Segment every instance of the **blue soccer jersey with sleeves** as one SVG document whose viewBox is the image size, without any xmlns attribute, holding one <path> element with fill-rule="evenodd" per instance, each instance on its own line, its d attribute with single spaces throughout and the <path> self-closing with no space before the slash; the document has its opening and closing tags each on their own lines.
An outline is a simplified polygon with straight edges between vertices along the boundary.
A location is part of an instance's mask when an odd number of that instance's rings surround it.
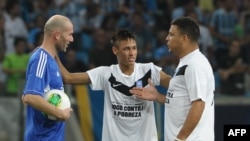
<svg viewBox="0 0 250 141">
<path fill-rule="evenodd" d="M 56 62 L 53 57 L 42 48 L 38 48 L 38 49 L 34 51 L 30 59 L 27 67 L 26 76 L 26 85 L 24 89 L 24 95 L 29 94 L 39 95 L 44 98 L 45 93 L 52 89 L 58 89 L 63 90 L 63 83 L 59 68 Z M 29 105 L 27 105 L 26 110 L 26 118 L 25 137 L 25 141 L 64 141 L 64 133 L 65 123 L 60 121 L 56 121 L 48 119 L 41 111 L 35 109 Z"/>
</svg>

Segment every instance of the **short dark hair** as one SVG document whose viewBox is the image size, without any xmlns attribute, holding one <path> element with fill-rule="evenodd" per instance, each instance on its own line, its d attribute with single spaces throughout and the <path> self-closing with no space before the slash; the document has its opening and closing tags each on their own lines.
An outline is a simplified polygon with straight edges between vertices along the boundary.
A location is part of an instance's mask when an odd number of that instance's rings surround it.
<svg viewBox="0 0 250 141">
<path fill-rule="evenodd" d="M 176 19 L 171 22 L 172 25 L 176 25 L 181 34 L 186 35 L 187 35 L 190 40 L 194 42 L 198 42 L 198 40 L 200 36 L 200 32 L 198 23 L 193 19 L 189 17 L 181 17 Z"/>
<path fill-rule="evenodd" d="M 119 30 L 115 32 L 115 33 L 111 38 L 111 39 L 110 43 L 114 46 L 119 46 L 117 45 L 119 41 L 124 40 L 132 39 L 136 40 L 136 35 L 128 30 L 126 29 L 119 29 Z"/>
<path fill-rule="evenodd" d="M 14 46 L 16 47 L 20 42 L 24 42 L 27 43 L 27 42 L 26 38 L 22 37 L 15 37 L 14 40 Z"/>
</svg>

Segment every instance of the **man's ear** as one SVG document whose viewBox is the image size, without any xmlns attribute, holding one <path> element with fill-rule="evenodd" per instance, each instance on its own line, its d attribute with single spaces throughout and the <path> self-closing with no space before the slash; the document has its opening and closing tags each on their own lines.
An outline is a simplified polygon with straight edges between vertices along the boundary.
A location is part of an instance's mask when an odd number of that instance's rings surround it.
<svg viewBox="0 0 250 141">
<path fill-rule="evenodd" d="M 60 36 L 60 32 L 59 31 L 55 31 L 53 34 L 56 40 L 59 40 Z"/>
<path fill-rule="evenodd" d="M 182 40 L 186 42 L 186 41 L 190 41 L 189 37 L 187 36 L 189 35 L 183 35 L 183 36 Z"/>
<path fill-rule="evenodd" d="M 118 52 L 117 47 L 113 46 L 112 49 L 113 54 L 116 55 L 117 55 L 117 50 Z"/>
</svg>

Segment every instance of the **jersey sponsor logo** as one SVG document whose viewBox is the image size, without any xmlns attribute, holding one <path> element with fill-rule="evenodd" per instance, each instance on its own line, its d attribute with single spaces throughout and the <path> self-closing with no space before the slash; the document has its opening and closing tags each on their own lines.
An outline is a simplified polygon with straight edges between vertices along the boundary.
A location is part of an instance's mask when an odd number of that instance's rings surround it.
<svg viewBox="0 0 250 141">
<path fill-rule="evenodd" d="M 127 104 L 123 103 L 124 104 L 118 103 L 112 103 L 113 115 L 116 117 L 124 118 L 128 119 L 126 118 L 136 119 L 140 118 L 142 115 L 142 113 L 141 113 L 145 108 L 144 109 L 145 105 L 144 103 L 131 104 Z"/>
<path fill-rule="evenodd" d="M 183 65 L 185 66 L 180 67 L 174 75 L 175 76 L 181 75 L 185 75 L 185 71 L 187 67 L 187 65 Z"/>
<path fill-rule="evenodd" d="M 145 87 L 148 83 L 148 79 L 151 78 L 151 70 L 149 70 L 144 76 L 136 81 L 133 86 L 128 86 L 116 80 L 117 79 L 113 76 L 112 72 L 110 77 L 109 80 L 111 87 L 123 94 L 127 96 L 132 96 L 132 94 L 128 91 L 132 88 L 138 86 L 138 82 L 140 86 L 141 87 Z"/>
<path fill-rule="evenodd" d="M 121 85 L 123 84 L 112 84 L 113 87 L 116 87 Z"/>
</svg>

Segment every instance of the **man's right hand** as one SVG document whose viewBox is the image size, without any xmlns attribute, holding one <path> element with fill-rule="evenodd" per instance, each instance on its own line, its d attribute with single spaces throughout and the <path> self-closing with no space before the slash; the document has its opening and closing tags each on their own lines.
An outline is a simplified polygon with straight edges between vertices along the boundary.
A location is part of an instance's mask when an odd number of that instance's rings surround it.
<svg viewBox="0 0 250 141">
<path fill-rule="evenodd" d="M 62 114 L 63 115 L 59 118 L 56 119 L 60 121 L 65 121 L 69 119 L 70 117 L 70 115 L 73 110 L 72 108 L 67 108 L 63 110 L 61 110 Z"/>
<path fill-rule="evenodd" d="M 153 101 L 157 100 L 158 94 L 159 94 L 157 90 L 151 80 L 149 78 L 148 83 L 149 85 L 143 88 L 141 88 L 135 87 L 130 90 L 130 94 L 131 93 L 136 96 L 136 97 L 141 99 Z"/>
</svg>

